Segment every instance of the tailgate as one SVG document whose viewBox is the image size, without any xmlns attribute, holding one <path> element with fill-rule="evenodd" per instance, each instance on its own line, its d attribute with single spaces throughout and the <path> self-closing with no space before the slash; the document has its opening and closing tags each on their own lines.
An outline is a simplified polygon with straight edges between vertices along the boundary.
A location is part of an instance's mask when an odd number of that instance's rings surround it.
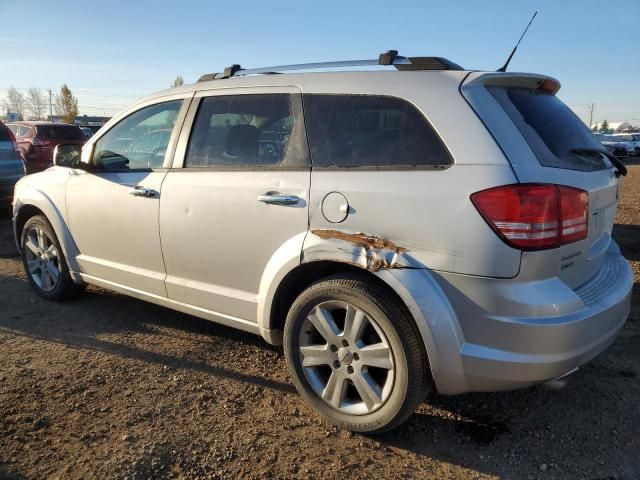
<svg viewBox="0 0 640 480">
<path fill-rule="evenodd" d="M 592 154 L 576 153 L 576 149 L 603 149 L 586 125 L 555 95 L 560 86 L 556 80 L 541 75 L 492 73 L 473 73 L 467 79 L 461 91 L 499 143 L 521 183 L 551 183 L 579 188 L 588 192 L 589 200 L 588 235 L 586 239 L 549 250 L 523 253 L 522 269 L 532 269 L 520 273 L 525 275 L 558 276 L 574 289 L 587 281 L 598 271 L 610 242 L 617 207 L 619 183 L 612 165 L 605 156 L 596 152 Z"/>
</svg>

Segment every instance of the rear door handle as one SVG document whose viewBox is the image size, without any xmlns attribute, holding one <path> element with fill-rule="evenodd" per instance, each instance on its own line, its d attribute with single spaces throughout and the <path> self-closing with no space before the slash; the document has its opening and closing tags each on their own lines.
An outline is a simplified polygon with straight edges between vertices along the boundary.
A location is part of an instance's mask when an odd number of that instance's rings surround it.
<svg viewBox="0 0 640 480">
<path fill-rule="evenodd" d="M 142 186 L 136 186 L 128 192 L 130 195 L 149 198 L 153 198 L 157 196 L 158 192 L 152 189 L 146 188 Z"/>
<path fill-rule="evenodd" d="M 298 204 L 300 198 L 294 195 L 283 195 L 281 194 L 268 192 L 268 193 L 258 196 L 257 199 L 259 201 L 267 204 L 280 205 L 286 206 L 287 205 L 293 205 Z"/>
</svg>

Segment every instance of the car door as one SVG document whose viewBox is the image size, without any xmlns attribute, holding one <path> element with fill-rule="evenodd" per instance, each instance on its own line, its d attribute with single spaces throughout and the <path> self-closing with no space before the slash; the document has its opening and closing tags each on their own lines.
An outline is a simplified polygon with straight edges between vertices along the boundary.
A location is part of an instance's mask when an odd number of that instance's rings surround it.
<svg viewBox="0 0 640 480">
<path fill-rule="evenodd" d="M 228 89 L 197 93 L 187 116 L 176 154 L 174 167 L 164 180 L 160 204 L 160 226 L 163 252 L 167 274 L 166 285 L 168 298 L 217 313 L 254 322 L 257 317 L 257 300 L 261 279 L 269 261 L 279 252 L 287 251 L 299 256 L 308 224 L 308 198 L 310 179 L 310 166 L 302 115 L 300 91 L 295 87 Z"/>
<path fill-rule="evenodd" d="M 158 219 L 161 185 L 170 165 L 175 144 L 188 104 L 188 99 L 173 96 L 132 110 L 90 142 L 83 152 L 83 159 L 91 166 L 86 170 L 75 169 L 67 185 L 66 201 L 68 224 L 80 253 L 77 260 L 83 274 L 92 278 L 160 296 L 167 296 L 164 284 L 165 272 L 160 244 Z"/>
</svg>

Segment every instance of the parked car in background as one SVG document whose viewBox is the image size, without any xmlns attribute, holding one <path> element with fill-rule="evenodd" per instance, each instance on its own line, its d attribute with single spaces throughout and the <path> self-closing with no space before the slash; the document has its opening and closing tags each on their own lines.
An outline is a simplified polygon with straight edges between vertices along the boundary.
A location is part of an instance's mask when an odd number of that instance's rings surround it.
<svg viewBox="0 0 640 480">
<path fill-rule="evenodd" d="M 24 176 L 25 172 L 24 165 L 17 142 L 13 133 L 4 123 L 0 121 L 0 209 L 10 206 L 13 195 L 14 187 L 17 181 Z"/>
<path fill-rule="evenodd" d="M 627 154 L 630 156 L 636 156 L 640 155 L 640 133 L 625 133 L 621 134 L 614 134 L 610 136 L 617 141 L 622 143 L 626 146 L 627 150 Z"/>
<path fill-rule="evenodd" d="M 551 77 L 533 74 L 468 71 L 443 58 L 399 57 L 391 50 L 377 60 L 346 62 L 350 67 L 377 64 L 399 71 L 362 71 L 261 75 L 305 66 L 241 70 L 237 64 L 218 74 L 205 74 L 199 82 L 151 95 L 111 119 L 81 150 L 75 145 L 58 145 L 53 169 L 23 178 L 16 187 L 13 225 L 28 281 L 36 293 L 47 300 L 64 300 L 80 293 L 85 284 L 93 284 L 259 335 L 272 344 L 282 344 L 294 385 L 314 409 L 337 426 L 361 432 L 380 432 L 400 425 L 435 387 L 442 394 L 515 389 L 562 378 L 606 349 L 615 339 L 629 314 L 634 274 L 611 235 L 625 166 L 601 146 L 577 116 L 555 95 L 561 84 Z"/>
<path fill-rule="evenodd" d="M 92 129 L 88 127 L 80 126 L 80 130 L 82 131 L 85 136 L 85 137 L 87 140 L 91 138 L 94 134 L 93 130 Z"/>
<path fill-rule="evenodd" d="M 595 133 L 594 135 L 597 141 L 601 143 L 606 149 L 616 157 L 623 158 L 628 156 L 628 152 L 627 145 L 623 142 L 618 141 L 612 136 L 600 133 Z"/>
<path fill-rule="evenodd" d="M 33 121 L 22 121 L 8 124 L 9 128 L 14 132 L 21 153 L 24 160 L 27 174 L 41 171 L 52 165 L 52 157 L 55 146 L 59 144 L 66 144 L 83 145 L 86 140 L 85 135 L 79 127 L 74 125 L 61 123 Z"/>
</svg>

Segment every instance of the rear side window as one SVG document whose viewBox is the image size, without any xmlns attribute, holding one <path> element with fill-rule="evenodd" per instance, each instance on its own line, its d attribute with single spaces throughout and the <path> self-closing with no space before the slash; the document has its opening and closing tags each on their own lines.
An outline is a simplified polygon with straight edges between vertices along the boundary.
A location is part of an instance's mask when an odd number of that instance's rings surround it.
<svg viewBox="0 0 640 480">
<path fill-rule="evenodd" d="M 369 167 L 444 167 L 452 164 L 452 158 L 441 140 L 423 115 L 407 101 L 393 97 L 366 95 L 310 94 L 304 96 L 305 118 L 313 165 L 319 167 L 339 167 L 346 168 Z"/>
<path fill-rule="evenodd" d="M 592 171 L 610 168 L 605 157 L 601 154 L 575 153 L 575 149 L 604 149 L 595 138 L 592 131 L 555 95 L 525 88 L 490 87 L 489 90 L 514 123 L 529 145 L 542 166 L 582 171 Z"/>
<path fill-rule="evenodd" d="M 68 125 L 36 125 L 36 135 L 41 138 L 74 140 L 83 140 L 84 136 L 79 127 Z"/>
<path fill-rule="evenodd" d="M 30 137 L 32 132 L 32 128 L 27 126 L 22 125 L 18 125 L 17 127 L 17 131 L 16 136 L 21 137 Z"/>
<path fill-rule="evenodd" d="M 199 107 L 191 134 L 184 167 L 209 167 L 230 168 L 303 166 L 307 161 L 306 146 L 300 112 L 299 97 L 288 94 L 249 94 L 243 95 L 215 96 L 204 98 Z"/>
</svg>

